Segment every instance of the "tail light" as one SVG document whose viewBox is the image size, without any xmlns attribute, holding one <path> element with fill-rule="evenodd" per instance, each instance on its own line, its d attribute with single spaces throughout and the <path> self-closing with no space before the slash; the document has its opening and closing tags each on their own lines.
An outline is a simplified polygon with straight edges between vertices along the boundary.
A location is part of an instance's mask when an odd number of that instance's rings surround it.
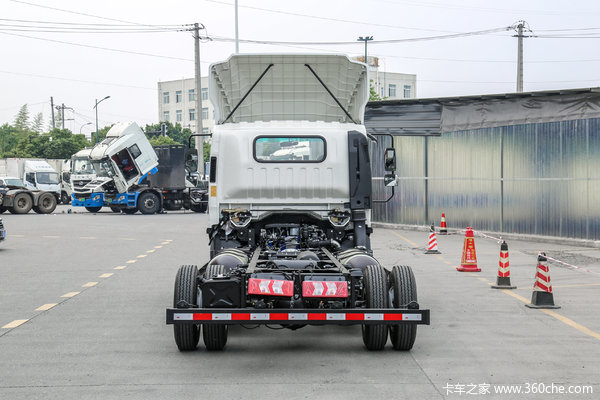
<svg viewBox="0 0 600 400">
<path fill-rule="evenodd" d="M 262 295 L 281 296 L 291 297 L 294 293 L 293 286 L 293 281 L 289 281 L 268 279 L 262 279 L 250 278 L 248 281 L 248 294 Z"/>
<path fill-rule="evenodd" d="M 348 297 L 348 288 L 347 281 L 307 281 L 309 280 L 303 282 L 303 288 L 302 293 L 303 297 L 333 298 L 344 298 Z"/>
</svg>

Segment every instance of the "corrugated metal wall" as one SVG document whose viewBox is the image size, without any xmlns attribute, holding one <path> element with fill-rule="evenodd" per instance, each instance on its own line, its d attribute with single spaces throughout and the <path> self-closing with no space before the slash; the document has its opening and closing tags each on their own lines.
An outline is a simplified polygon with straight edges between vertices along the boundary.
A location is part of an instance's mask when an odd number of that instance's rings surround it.
<svg viewBox="0 0 600 400">
<path fill-rule="evenodd" d="M 395 136 L 394 143 L 397 153 L 397 174 L 399 178 L 393 199 L 386 204 L 376 203 L 373 208 L 373 221 L 410 224 L 439 224 L 441 213 L 445 211 L 448 227 L 462 228 L 472 225 L 474 229 L 600 240 L 600 118 L 559 122 L 553 122 L 499 127 L 444 133 L 440 136 Z M 392 191 L 379 182 L 374 184 L 374 199 L 386 199 Z M 372 160 L 378 160 L 391 139 L 384 139 L 375 147 Z M 374 176 L 383 176 L 382 162 L 373 162 Z"/>
</svg>

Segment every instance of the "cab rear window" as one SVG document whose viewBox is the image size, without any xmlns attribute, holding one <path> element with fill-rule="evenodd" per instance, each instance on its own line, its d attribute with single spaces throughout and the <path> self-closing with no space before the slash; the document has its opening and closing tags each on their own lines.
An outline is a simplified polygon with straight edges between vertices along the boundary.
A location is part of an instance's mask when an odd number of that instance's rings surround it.
<svg viewBox="0 0 600 400">
<path fill-rule="evenodd" d="M 297 136 L 293 137 L 283 136 L 262 136 L 255 139 L 254 144 L 254 157 L 257 162 L 306 162 L 311 163 L 322 162 L 326 156 L 326 144 L 324 138 L 317 136 Z"/>
</svg>

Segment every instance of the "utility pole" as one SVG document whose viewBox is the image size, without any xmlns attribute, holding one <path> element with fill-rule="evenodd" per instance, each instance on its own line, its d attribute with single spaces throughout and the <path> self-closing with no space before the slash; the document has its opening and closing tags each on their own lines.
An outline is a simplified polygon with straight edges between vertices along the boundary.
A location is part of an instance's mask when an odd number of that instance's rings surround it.
<svg viewBox="0 0 600 400">
<path fill-rule="evenodd" d="M 531 37 L 531 35 L 523 35 L 524 29 L 531 32 L 525 21 L 520 20 L 515 27 L 517 31 L 517 35 L 512 36 L 518 38 L 518 43 L 517 66 L 517 83 L 516 90 L 519 94 L 523 92 L 523 38 L 527 37 Z"/>
<path fill-rule="evenodd" d="M 239 54 L 239 43 L 238 24 L 238 0 L 235 0 L 235 54 Z"/>
<path fill-rule="evenodd" d="M 66 108 L 67 109 L 73 110 L 74 109 L 70 107 L 66 107 L 63 102 L 61 105 L 62 106 L 56 106 L 56 109 L 60 111 L 60 113 L 62 124 L 62 128 L 64 131 L 65 127 L 65 120 L 66 120 L 64 112 Z M 54 125 L 54 118 L 53 120 L 53 127 Z M 70 119 L 68 120 L 72 120 L 74 119 Z"/>
<path fill-rule="evenodd" d="M 53 98 L 52 95 L 50 100 L 51 104 L 51 110 L 52 126 L 53 131 L 55 128 L 55 122 L 54 107 Z"/>
<path fill-rule="evenodd" d="M 373 40 L 373 36 L 367 36 L 363 37 L 361 36 L 356 40 L 359 41 L 364 41 L 365 45 L 364 56 L 364 63 L 368 65 L 368 60 L 367 45 L 368 41 L 372 41 Z"/>
<path fill-rule="evenodd" d="M 195 59 L 195 77 L 196 87 L 195 91 L 196 95 L 196 134 L 202 134 L 203 127 L 202 98 L 202 94 L 201 89 L 202 85 L 201 80 L 200 57 L 200 38 L 199 33 L 200 27 L 200 23 L 195 23 L 194 26 Z M 195 144 L 199 154 L 199 160 L 201 153 L 203 156 L 203 141 L 201 137 L 195 136 Z M 203 172 L 205 167 L 198 162 L 198 172 Z M 203 24 L 201 29 L 204 29 Z"/>
</svg>

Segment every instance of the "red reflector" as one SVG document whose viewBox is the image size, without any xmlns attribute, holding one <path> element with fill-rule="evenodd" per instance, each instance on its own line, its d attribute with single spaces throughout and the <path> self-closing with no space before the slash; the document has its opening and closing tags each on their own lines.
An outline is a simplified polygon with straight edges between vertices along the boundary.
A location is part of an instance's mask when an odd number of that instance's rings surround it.
<svg viewBox="0 0 600 400">
<path fill-rule="evenodd" d="M 325 313 L 309 313 L 307 317 L 308 317 L 308 320 L 326 320 L 327 318 L 327 314 Z"/>
<path fill-rule="evenodd" d="M 364 320 L 364 314 L 362 313 L 347 313 L 346 316 L 346 320 Z"/>
<path fill-rule="evenodd" d="M 286 313 L 271 313 L 269 319 L 273 321 L 276 320 L 288 320 L 288 314 Z"/>
<path fill-rule="evenodd" d="M 348 288 L 347 281 L 303 281 L 303 297 L 313 297 L 324 298 L 328 297 L 335 298 L 343 298 L 348 297 Z"/>
<path fill-rule="evenodd" d="M 194 313 L 193 316 L 193 320 L 212 320 L 212 313 Z"/>
<path fill-rule="evenodd" d="M 285 296 L 289 297 L 293 296 L 293 281 L 274 280 L 268 279 L 260 279 L 250 278 L 248 281 L 248 294 L 264 295 L 281 296 Z"/>
<path fill-rule="evenodd" d="M 250 313 L 232 313 L 232 320 L 250 320 Z"/>
</svg>

